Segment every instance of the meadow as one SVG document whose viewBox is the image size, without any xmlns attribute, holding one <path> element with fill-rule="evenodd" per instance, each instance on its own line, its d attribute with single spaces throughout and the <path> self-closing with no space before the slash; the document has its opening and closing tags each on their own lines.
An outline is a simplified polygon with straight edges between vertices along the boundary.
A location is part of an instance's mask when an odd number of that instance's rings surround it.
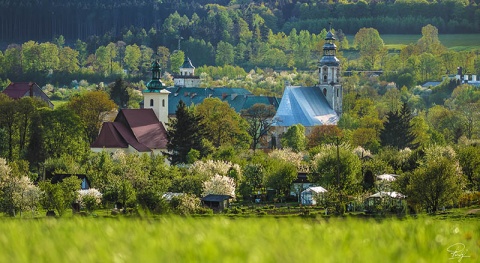
<svg viewBox="0 0 480 263">
<path fill-rule="evenodd" d="M 469 220 L 444 220 L 431 217 L 374 220 L 344 217 L 327 219 L 320 217 L 249 217 L 245 218 L 221 216 L 201 217 L 182 217 L 168 216 L 148 219 L 134 218 L 80 217 L 68 218 L 16 219 L 3 218 L 0 222 L 0 262 L 166 262 L 423 262 L 478 262 L 480 258 L 480 224 L 478 218 Z"/>
<path fill-rule="evenodd" d="M 480 34 L 439 34 L 439 39 L 442 44 L 446 47 L 452 50 L 459 51 L 468 51 L 473 50 L 480 49 Z M 388 49 L 400 49 L 404 46 L 410 44 L 415 44 L 423 36 L 419 34 L 385 34 L 380 36 Z M 354 42 L 354 35 L 348 35 L 347 38 L 351 46 Z"/>
</svg>

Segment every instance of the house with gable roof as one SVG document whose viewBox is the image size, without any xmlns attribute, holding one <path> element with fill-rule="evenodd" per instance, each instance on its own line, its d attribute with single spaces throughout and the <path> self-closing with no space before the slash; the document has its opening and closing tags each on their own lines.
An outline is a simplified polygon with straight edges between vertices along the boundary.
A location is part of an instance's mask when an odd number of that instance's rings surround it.
<svg viewBox="0 0 480 263">
<path fill-rule="evenodd" d="M 97 138 L 91 145 L 91 150 L 95 152 L 107 151 L 112 152 L 119 150 L 129 153 L 134 152 L 144 152 L 154 154 L 159 154 L 167 151 L 167 134 L 165 125 L 168 121 L 168 96 L 169 92 L 165 90 L 164 85 L 160 79 L 160 66 L 158 62 L 152 63 L 152 78 L 147 84 L 147 89 L 143 92 L 145 104 L 143 109 L 121 109 L 113 122 L 104 122 Z"/>
<path fill-rule="evenodd" d="M 13 99 L 19 99 L 23 97 L 34 97 L 42 99 L 52 110 L 54 106 L 50 99 L 35 82 L 12 82 L 1 92 Z"/>
<path fill-rule="evenodd" d="M 295 86 L 286 86 L 272 126 L 274 127 L 274 131 L 272 135 L 277 143 L 281 141 L 279 139 L 283 133 L 285 133 L 290 126 L 300 124 L 304 126 L 307 134 L 309 134 L 314 126 L 323 125 L 336 125 L 342 113 L 342 108 L 343 90 L 340 81 L 340 62 L 336 55 L 336 45 L 334 44 L 335 38 L 330 28 L 326 36 L 323 48 L 323 55 L 319 63 L 319 84 L 311 87 Z"/>
</svg>

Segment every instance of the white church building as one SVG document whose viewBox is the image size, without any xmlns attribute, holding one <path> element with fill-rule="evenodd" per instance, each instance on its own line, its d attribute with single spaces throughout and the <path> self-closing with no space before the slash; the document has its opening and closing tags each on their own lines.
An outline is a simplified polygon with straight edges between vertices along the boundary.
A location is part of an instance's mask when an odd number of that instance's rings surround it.
<svg viewBox="0 0 480 263">
<path fill-rule="evenodd" d="M 323 125 L 336 125 L 342 113 L 342 105 L 343 93 L 342 86 L 340 82 L 341 71 L 340 62 L 336 55 L 336 45 L 334 44 L 335 38 L 330 29 L 325 39 L 325 43 L 323 47 L 323 55 L 319 63 L 319 84 L 310 87 L 296 86 L 286 86 L 278 109 L 274 119 L 274 130 L 272 135 L 277 143 L 280 142 L 279 137 L 292 125 L 300 124 L 304 126 L 306 130 L 306 135 L 310 133 L 314 126 Z"/>
</svg>

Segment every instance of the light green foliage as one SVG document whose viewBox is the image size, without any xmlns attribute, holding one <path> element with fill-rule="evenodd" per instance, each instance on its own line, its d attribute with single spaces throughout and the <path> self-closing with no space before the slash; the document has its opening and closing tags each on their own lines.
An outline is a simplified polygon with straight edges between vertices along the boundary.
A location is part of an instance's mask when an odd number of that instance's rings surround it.
<svg viewBox="0 0 480 263">
<path fill-rule="evenodd" d="M 459 145 L 458 148 L 457 153 L 460 165 L 461 165 L 463 174 L 465 175 L 468 181 L 467 187 L 471 190 L 476 191 L 480 191 L 480 147 L 477 145 Z"/>
<path fill-rule="evenodd" d="M 78 191 L 81 185 L 81 180 L 74 176 L 69 176 L 71 177 L 64 178 L 62 182 L 60 182 L 53 184 L 47 181 L 41 181 L 39 184 L 40 189 L 44 192 L 41 200 L 43 207 L 47 210 L 55 210 L 61 217 L 65 212 L 77 199 Z"/>
<path fill-rule="evenodd" d="M 206 133 L 205 137 L 213 143 L 217 147 L 224 145 L 231 145 L 237 148 L 247 148 L 251 139 L 247 131 L 248 123 L 232 108 L 225 102 L 217 98 L 207 98 L 195 108 L 197 114 L 202 117 L 201 123 L 204 127 Z"/>
<path fill-rule="evenodd" d="M 227 42 L 220 41 L 217 46 L 217 48 L 215 60 L 217 66 L 221 66 L 230 65 L 234 64 L 234 47 L 230 44 Z"/>
<path fill-rule="evenodd" d="M 457 201 L 463 189 L 465 183 L 455 153 L 451 147 L 432 146 L 426 150 L 426 154 L 419 167 L 412 174 L 407 190 L 407 194 L 413 202 L 421 206 L 428 212 L 434 213 L 444 206 L 451 206 Z"/>
<path fill-rule="evenodd" d="M 324 187 L 332 187 L 334 186 L 338 189 L 344 190 L 346 193 L 351 194 L 355 193 L 359 191 L 361 179 L 361 162 L 358 156 L 353 151 L 349 145 L 343 144 L 336 145 L 330 144 L 321 147 L 320 153 L 314 156 L 312 162 L 313 172 L 310 178 L 312 181 Z"/>
<path fill-rule="evenodd" d="M 363 62 L 363 68 L 367 70 L 377 69 L 377 64 L 386 53 L 386 49 L 384 43 L 377 30 L 373 28 L 361 28 L 355 36 L 355 44 L 360 52 L 361 59 Z"/>
<path fill-rule="evenodd" d="M 180 67 L 183 63 L 185 59 L 185 54 L 183 51 L 179 50 L 175 50 L 175 52 L 172 52 L 170 56 L 170 71 L 178 74 L 180 71 Z"/>
<path fill-rule="evenodd" d="M 277 195 L 281 200 L 285 198 L 290 194 L 289 192 L 292 182 L 297 178 L 298 172 L 297 168 L 292 164 L 286 161 L 280 159 L 272 158 L 268 163 L 266 169 L 265 186 L 277 190 Z"/>
<path fill-rule="evenodd" d="M 141 56 L 142 56 L 140 48 L 135 44 L 131 45 L 126 46 L 125 53 L 124 61 L 127 68 L 131 74 L 135 74 L 138 72 L 141 60 Z"/>
<path fill-rule="evenodd" d="M 305 128 L 302 124 L 296 124 L 289 127 L 286 133 L 284 133 L 281 139 L 281 141 L 282 147 L 286 148 L 290 148 L 295 151 L 301 151 L 305 149 L 306 145 Z"/>
<path fill-rule="evenodd" d="M 80 119 L 80 121 L 77 125 L 81 124 L 84 128 L 85 133 L 89 142 L 93 142 L 98 135 L 98 133 L 103 122 L 107 120 L 106 117 L 110 112 L 117 108 L 115 102 L 109 98 L 109 96 L 106 92 L 100 91 L 89 91 L 76 96 L 72 97 L 66 106 L 66 107 L 74 112 Z"/>
<path fill-rule="evenodd" d="M 242 196 L 244 200 L 249 198 L 252 194 L 256 194 L 264 184 L 266 173 L 264 166 L 260 164 L 251 163 L 253 164 L 247 164 L 243 169 L 243 179 L 239 187 L 239 191 Z"/>
</svg>

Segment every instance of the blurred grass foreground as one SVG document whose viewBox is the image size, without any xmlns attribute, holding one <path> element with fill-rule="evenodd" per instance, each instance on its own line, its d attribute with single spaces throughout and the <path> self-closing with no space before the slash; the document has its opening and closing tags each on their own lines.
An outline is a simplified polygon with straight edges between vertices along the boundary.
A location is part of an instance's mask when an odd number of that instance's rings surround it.
<svg viewBox="0 0 480 263">
<path fill-rule="evenodd" d="M 368 220 L 341 218 L 324 219 L 302 218 L 237 218 L 219 217 L 197 218 L 168 217 L 154 220 L 96 218 L 9 220 L 0 220 L 0 262 L 171 262 L 467 262 L 480 262 L 480 223 L 476 221 L 456 221 L 436 220 L 427 218 L 405 219 Z"/>
</svg>

